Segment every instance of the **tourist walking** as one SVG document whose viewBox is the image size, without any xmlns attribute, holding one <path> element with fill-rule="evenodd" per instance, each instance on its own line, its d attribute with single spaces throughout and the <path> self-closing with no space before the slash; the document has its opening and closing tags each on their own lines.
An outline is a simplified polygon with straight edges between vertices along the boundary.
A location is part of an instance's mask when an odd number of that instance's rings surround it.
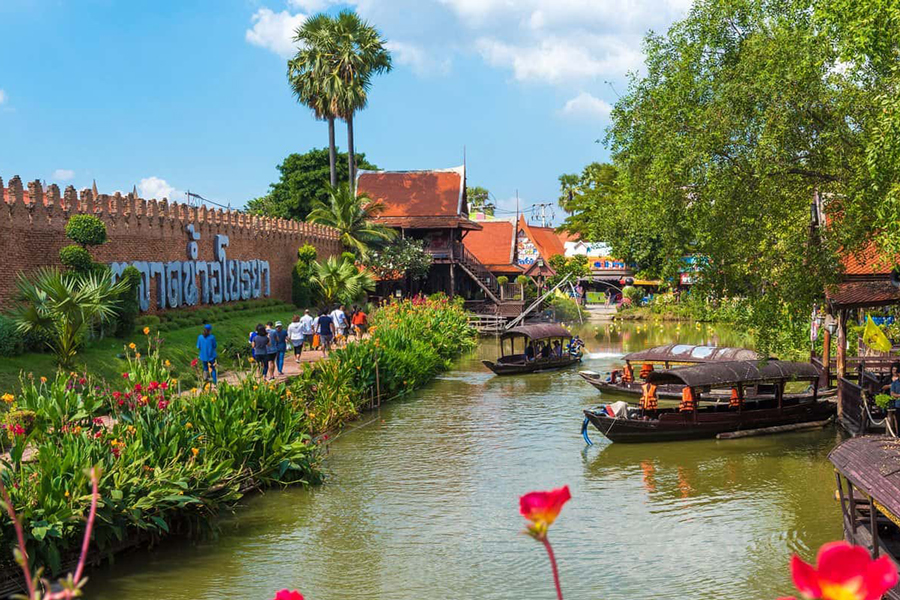
<svg viewBox="0 0 900 600">
<path fill-rule="evenodd" d="M 217 385 L 217 372 L 216 368 L 217 350 L 217 344 L 215 336 L 212 333 L 212 326 L 209 324 L 205 324 L 202 332 L 197 339 L 197 348 L 199 352 L 199 359 L 202 365 L 204 381 L 212 381 L 213 385 Z"/>
<path fill-rule="evenodd" d="M 284 375 L 283 369 L 285 356 L 287 349 L 288 332 L 284 330 L 282 321 L 276 321 L 274 333 L 276 344 L 276 352 L 275 365 L 279 375 Z"/>
<path fill-rule="evenodd" d="M 268 322 L 266 327 L 268 340 L 268 380 L 275 380 L 276 359 L 277 355 L 277 336 L 276 338 L 273 322 Z"/>
<path fill-rule="evenodd" d="M 292 321 L 288 326 L 287 331 L 289 339 L 293 348 L 294 354 L 295 362 L 299 364 L 302 352 L 304 339 L 299 315 L 294 315 Z"/>
<path fill-rule="evenodd" d="M 316 331 L 316 321 L 310 314 L 309 309 L 305 309 L 304 314 L 300 319 L 300 330 L 303 336 L 304 343 L 310 350 L 314 349 L 314 339 Z"/>
<path fill-rule="evenodd" d="M 348 322 L 346 314 L 344 311 L 344 305 L 340 305 L 332 311 L 329 315 L 333 321 L 334 329 L 335 342 L 338 343 L 346 338 Z"/>
<path fill-rule="evenodd" d="M 319 337 L 322 350 L 325 356 L 328 356 L 335 333 L 335 329 L 333 319 L 323 309 L 317 320 L 317 333 Z"/>
<path fill-rule="evenodd" d="M 351 322 L 353 326 L 357 339 L 362 339 L 366 332 L 368 327 L 368 317 L 363 308 L 359 308 L 354 313 Z"/>
<path fill-rule="evenodd" d="M 259 323 L 256 327 L 256 334 L 253 339 L 253 350 L 255 359 L 259 366 L 259 371 L 261 379 L 266 379 L 268 371 L 268 337 L 265 326 Z"/>
</svg>

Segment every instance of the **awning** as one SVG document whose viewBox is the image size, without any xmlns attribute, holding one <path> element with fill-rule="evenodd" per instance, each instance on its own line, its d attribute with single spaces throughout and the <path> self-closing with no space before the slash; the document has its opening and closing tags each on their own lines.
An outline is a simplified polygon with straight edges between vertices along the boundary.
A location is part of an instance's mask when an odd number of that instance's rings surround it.
<svg viewBox="0 0 900 600">
<path fill-rule="evenodd" d="M 896 522 L 900 517 L 900 439 L 884 436 L 863 436 L 845 440 L 831 452 L 828 457 L 840 473 L 847 477 L 858 489 L 875 500 L 878 509 Z"/>
<path fill-rule="evenodd" d="M 635 279 L 633 284 L 639 286 L 658 286 L 661 284 L 661 280 L 651 280 Z"/>
<path fill-rule="evenodd" d="M 900 288 L 895 287 L 888 278 L 879 280 L 857 281 L 846 281 L 826 289 L 826 298 L 829 304 L 834 310 L 882 306 L 900 304 Z"/>
<path fill-rule="evenodd" d="M 526 325 L 515 327 L 504 332 L 501 337 L 505 338 L 519 335 L 527 337 L 534 340 L 538 340 L 550 338 L 571 338 L 572 334 L 565 328 L 559 325 L 553 324 L 537 324 L 533 325 Z"/>
<path fill-rule="evenodd" d="M 743 348 L 710 346 L 678 344 L 667 344 L 627 354 L 622 358 L 630 362 L 648 362 L 699 363 L 730 361 L 755 361 L 761 358 L 755 351 Z"/>
<path fill-rule="evenodd" d="M 765 382 L 796 380 L 817 380 L 820 374 L 817 368 L 810 363 L 769 360 L 762 364 L 758 361 L 734 361 L 710 363 L 660 371 L 651 372 L 646 379 L 655 384 L 672 384 L 693 387 L 728 387 L 740 384 L 744 385 Z"/>
</svg>

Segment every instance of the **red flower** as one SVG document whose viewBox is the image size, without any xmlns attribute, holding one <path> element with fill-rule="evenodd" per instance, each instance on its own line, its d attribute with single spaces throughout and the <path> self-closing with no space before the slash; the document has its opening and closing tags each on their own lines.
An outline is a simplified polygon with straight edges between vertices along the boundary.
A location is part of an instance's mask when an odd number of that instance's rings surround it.
<svg viewBox="0 0 900 600">
<path fill-rule="evenodd" d="M 24 428 L 19 424 L 17 423 L 12 426 L 12 433 L 16 436 L 21 436 L 25 435 L 25 431 Z"/>
<path fill-rule="evenodd" d="M 196 359 L 196 358 L 191 361 L 191 367 L 197 367 L 197 366 L 199 363 L 199 359 Z"/>
<path fill-rule="evenodd" d="M 163 382 L 159 384 L 159 388 L 163 390 L 167 390 L 168 388 L 168 384 L 167 382 Z"/>
<path fill-rule="evenodd" d="M 794 583 L 804 597 L 826 600 L 877 600 L 898 583 L 898 571 L 888 557 L 883 556 L 876 560 L 871 559 L 867 550 L 860 546 L 853 546 L 845 541 L 827 543 L 820 548 L 815 567 L 805 562 L 795 555 L 791 559 L 791 572 Z"/>
<path fill-rule="evenodd" d="M 122 373 L 122 378 L 124 379 L 128 379 L 129 377 L 129 373 L 125 372 L 126 373 Z"/>
<path fill-rule="evenodd" d="M 528 526 L 528 532 L 537 539 L 543 540 L 550 525 L 555 521 L 563 506 L 571 497 L 568 485 L 551 491 L 542 491 L 532 492 L 520 497 L 520 513 L 531 522 Z"/>
<path fill-rule="evenodd" d="M 168 407 L 169 402 L 165 400 L 160 400 L 157 405 L 159 410 L 164 410 Z"/>
<path fill-rule="evenodd" d="M 150 391 L 154 391 L 159 388 L 159 383 L 156 381 L 151 381 L 149 385 L 148 386 L 148 390 Z"/>
<path fill-rule="evenodd" d="M 111 448 L 112 455 L 113 454 L 117 459 L 120 455 L 120 451 L 121 452 L 120 448 L 116 446 L 115 446 Z"/>
<path fill-rule="evenodd" d="M 120 399 L 122 395 L 121 392 L 120 392 L 117 391 L 112 394 L 113 399 L 118 400 Z"/>
<path fill-rule="evenodd" d="M 124 399 L 120 399 L 118 402 L 118 406 L 123 406 L 125 404 L 125 400 Z"/>
<path fill-rule="evenodd" d="M 103 421 L 102 418 L 98 417 L 97 417 L 92 420 L 92 421 L 94 425 L 103 425 Z"/>
<path fill-rule="evenodd" d="M 83 386 L 87 383 L 86 379 L 85 378 L 81 378 L 80 380 L 79 378 L 79 384 Z"/>
<path fill-rule="evenodd" d="M 296 590 L 291 591 L 284 589 L 276 593 L 274 600 L 304 600 L 303 596 Z"/>
<path fill-rule="evenodd" d="M 138 384 L 135 384 L 134 389 L 135 392 L 141 392 L 142 390 L 143 389 L 141 384 L 140 383 L 136 383 Z"/>
</svg>

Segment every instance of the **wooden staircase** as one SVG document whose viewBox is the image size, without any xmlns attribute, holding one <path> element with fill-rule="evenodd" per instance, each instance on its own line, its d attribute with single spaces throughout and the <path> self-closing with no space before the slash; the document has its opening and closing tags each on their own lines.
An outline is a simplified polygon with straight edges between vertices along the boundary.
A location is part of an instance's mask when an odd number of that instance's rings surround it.
<svg viewBox="0 0 900 600">
<path fill-rule="evenodd" d="M 498 307 L 502 302 L 501 299 L 500 286 L 493 274 L 462 244 L 456 244 L 454 248 L 454 256 L 458 264 L 482 289 L 487 297 Z"/>
</svg>

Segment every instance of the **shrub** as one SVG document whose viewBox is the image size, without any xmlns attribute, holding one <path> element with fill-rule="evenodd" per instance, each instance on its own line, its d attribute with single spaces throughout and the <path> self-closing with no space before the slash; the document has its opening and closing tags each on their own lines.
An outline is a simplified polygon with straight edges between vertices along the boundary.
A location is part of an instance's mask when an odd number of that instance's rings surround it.
<svg viewBox="0 0 900 600">
<path fill-rule="evenodd" d="M 639 305 L 644 296 L 643 292 L 640 288 L 633 286 L 625 286 L 622 290 L 623 297 L 629 299 L 633 305 Z"/>
<path fill-rule="evenodd" d="M 0 356 L 7 357 L 11 357 L 19 355 L 24 352 L 24 337 L 18 332 L 17 327 L 13 320 L 0 314 Z"/>
<path fill-rule="evenodd" d="M 315 299 L 313 286 L 310 281 L 313 274 L 313 265 L 317 258 L 317 251 L 313 246 L 306 244 L 298 249 L 298 259 L 292 271 L 292 301 L 295 306 L 302 307 L 311 307 L 314 303 Z"/>
<path fill-rule="evenodd" d="M 78 214 L 71 216 L 65 227 L 66 237 L 83 246 L 95 246 L 104 244 L 107 240 L 107 232 L 106 227 L 102 220 L 95 216 Z"/>
<path fill-rule="evenodd" d="M 553 310 L 557 321 L 568 322 L 579 320 L 579 308 L 574 300 L 564 296 L 556 295 L 549 301 L 549 307 Z"/>
<path fill-rule="evenodd" d="M 115 321 L 115 335 L 120 338 L 125 337 L 133 333 L 140 310 L 140 306 L 138 296 L 138 289 L 141 279 L 141 274 L 135 267 L 129 266 L 123 272 L 120 279 L 127 283 L 127 289 L 123 290 L 118 299 L 118 311 Z"/>
<path fill-rule="evenodd" d="M 520 275 L 516 277 L 516 282 L 520 285 L 525 286 L 528 282 L 528 277 L 524 275 Z"/>
<path fill-rule="evenodd" d="M 137 318 L 135 323 L 137 327 L 141 328 L 150 326 L 148 327 L 158 326 L 161 322 L 160 316 L 155 315 L 146 315 Z"/>
<path fill-rule="evenodd" d="M 510 279 L 506 276 L 502 275 L 495 278 L 497 279 L 497 283 L 502 286 L 507 284 L 509 280 Z"/>
<path fill-rule="evenodd" d="M 81 273 L 85 273 L 91 270 L 93 266 L 93 260 L 91 255 L 84 247 L 76 245 L 70 245 L 61 249 L 59 253 L 59 258 L 61 263 L 70 270 Z"/>
</svg>

